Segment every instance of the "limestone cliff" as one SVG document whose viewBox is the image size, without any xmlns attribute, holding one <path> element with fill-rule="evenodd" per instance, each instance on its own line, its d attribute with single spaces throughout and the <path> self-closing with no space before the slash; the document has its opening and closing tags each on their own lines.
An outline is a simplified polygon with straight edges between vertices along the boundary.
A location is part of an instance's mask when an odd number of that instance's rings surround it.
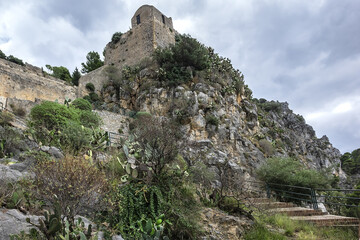
<svg viewBox="0 0 360 240">
<path fill-rule="evenodd" d="M 146 66 L 129 76 L 124 72 L 120 74 L 121 84 L 117 95 L 116 88 L 110 80 L 101 91 L 101 96 L 104 101 L 100 108 L 104 110 L 115 112 L 130 120 L 128 116 L 138 111 L 147 112 L 156 116 L 164 116 L 172 119 L 180 124 L 183 132 L 194 144 L 183 153 L 185 159 L 191 164 L 197 161 L 202 160 L 211 166 L 228 159 L 233 169 L 241 172 L 245 180 L 255 176 L 255 170 L 267 157 L 276 156 L 288 156 L 295 157 L 309 167 L 318 169 L 331 168 L 334 174 L 344 176 L 340 168 L 340 152 L 332 146 L 327 137 L 317 138 L 312 127 L 306 124 L 304 119 L 290 110 L 287 103 L 283 103 L 251 98 L 250 90 L 243 86 L 239 94 L 224 91 L 224 87 L 232 84 L 234 69 L 230 68 L 219 75 L 219 79 L 226 81 L 223 85 L 209 81 L 209 75 L 204 77 L 201 73 L 195 73 L 190 84 L 184 84 L 174 88 L 161 87 L 157 79 L 158 66 L 154 63 Z M 116 132 L 118 128 L 124 129 L 124 120 L 120 123 L 112 122 L 110 129 Z M 210 72 L 210 77 L 213 77 L 214 72 Z"/>
</svg>

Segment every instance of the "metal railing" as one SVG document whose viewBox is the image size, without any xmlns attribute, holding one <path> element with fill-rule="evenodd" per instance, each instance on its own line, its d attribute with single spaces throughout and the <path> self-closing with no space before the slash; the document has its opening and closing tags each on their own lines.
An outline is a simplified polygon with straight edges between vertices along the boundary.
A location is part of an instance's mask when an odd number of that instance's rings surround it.
<svg viewBox="0 0 360 240">
<path fill-rule="evenodd" d="M 310 205 L 314 209 L 318 209 L 320 204 L 324 204 L 329 211 L 336 212 L 342 215 L 352 213 L 351 215 L 358 215 L 357 208 L 360 214 L 360 189 L 330 189 L 310 188 L 306 187 L 289 185 L 273 183 L 265 183 L 267 196 L 268 198 L 273 197 L 282 201 L 293 202 L 299 205 Z M 355 209 L 355 211 L 351 211 L 351 209 Z"/>
</svg>

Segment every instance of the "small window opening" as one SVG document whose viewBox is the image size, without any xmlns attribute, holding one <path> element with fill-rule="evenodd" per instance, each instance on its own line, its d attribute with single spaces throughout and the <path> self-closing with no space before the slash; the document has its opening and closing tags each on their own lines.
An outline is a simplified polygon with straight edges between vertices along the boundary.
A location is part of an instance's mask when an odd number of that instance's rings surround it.
<svg viewBox="0 0 360 240">
<path fill-rule="evenodd" d="M 138 15 L 136 16 L 137 24 L 140 24 L 140 15 Z"/>
<path fill-rule="evenodd" d="M 162 21 L 165 25 L 165 17 L 166 16 L 162 15 Z"/>
</svg>

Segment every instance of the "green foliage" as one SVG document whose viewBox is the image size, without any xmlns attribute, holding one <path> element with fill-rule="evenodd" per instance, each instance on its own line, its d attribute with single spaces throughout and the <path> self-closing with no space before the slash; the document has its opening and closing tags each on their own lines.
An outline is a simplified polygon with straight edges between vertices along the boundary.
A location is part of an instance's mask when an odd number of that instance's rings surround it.
<svg viewBox="0 0 360 240">
<path fill-rule="evenodd" d="M 51 76 L 58 78 L 67 82 L 70 83 L 72 82 L 72 78 L 69 71 L 66 67 L 61 66 L 57 67 L 57 66 L 46 65 L 46 68 L 51 72 Z"/>
<path fill-rule="evenodd" d="M 268 112 L 272 111 L 275 112 L 279 112 L 281 110 L 281 106 L 279 102 L 277 101 L 266 101 L 265 99 L 265 102 L 260 103 L 257 105 L 265 111 Z"/>
<path fill-rule="evenodd" d="M 79 79 L 81 78 L 81 74 L 77 67 L 76 67 L 72 74 L 71 79 L 72 77 L 72 83 L 76 86 L 80 85 L 79 84 Z"/>
<path fill-rule="evenodd" d="M 69 107 L 53 102 L 48 102 L 46 101 L 34 107 L 30 113 L 30 119 L 28 123 L 29 128 L 28 132 L 30 132 L 34 139 L 43 143 L 44 144 L 52 144 L 77 153 L 90 147 L 93 132 L 92 128 L 97 128 L 101 122 L 99 116 L 92 111 L 79 109 L 80 108 L 89 109 L 89 106 L 83 98 L 79 100 L 75 100 Z"/>
<path fill-rule="evenodd" d="M 44 218 L 39 218 L 39 224 L 32 223 L 28 217 L 26 220 L 27 222 L 38 228 L 43 235 L 48 239 L 53 239 L 62 228 L 61 213 L 61 209 L 59 204 L 55 204 L 54 207 L 54 211 L 51 215 L 48 211 L 44 210 Z"/>
<path fill-rule="evenodd" d="M 59 130 L 61 126 L 65 125 L 67 121 L 79 122 L 79 117 L 78 113 L 75 109 L 66 107 L 66 106 L 55 102 L 46 101 L 32 108 L 30 114 L 30 127 L 39 128 L 45 128 L 49 130 L 49 131 L 54 130 Z"/>
<path fill-rule="evenodd" d="M 115 32 L 112 36 L 111 42 L 114 44 L 115 44 L 120 41 L 121 37 L 123 34 L 124 33 L 119 32 Z"/>
<path fill-rule="evenodd" d="M 71 227 L 71 225 L 68 220 L 65 220 L 64 225 L 63 236 L 61 233 L 58 237 L 62 240 L 78 239 L 83 240 L 97 240 L 98 238 L 97 234 L 96 232 L 93 236 L 92 233 L 92 227 L 91 223 L 86 229 L 84 223 L 82 219 L 78 218 L 75 222 L 73 227 Z"/>
<path fill-rule="evenodd" d="M 154 53 L 155 58 L 159 64 L 160 68 L 158 74 L 159 80 L 163 82 L 166 86 L 175 87 L 181 84 L 189 82 L 191 79 L 193 70 L 198 71 L 204 70 L 209 67 L 209 54 L 207 48 L 196 40 L 188 35 L 178 35 L 177 40 L 175 45 L 164 49 L 159 49 Z"/>
<path fill-rule="evenodd" d="M 352 153 L 347 152 L 342 155 L 340 159 L 342 168 L 347 174 L 355 174 L 359 173 L 360 165 L 360 148 L 350 152 Z"/>
<path fill-rule="evenodd" d="M 6 59 L 6 55 L 0 50 L 0 59 Z"/>
<path fill-rule="evenodd" d="M 94 92 L 95 91 L 95 87 L 94 84 L 89 82 L 90 83 L 87 83 L 85 87 L 86 87 L 86 89 L 90 92 Z"/>
<path fill-rule="evenodd" d="M 8 55 L 10 56 L 6 57 L 6 61 L 7 60 L 11 62 L 15 63 L 22 66 L 26 66 L 25 65 L 22 60 L 18 58 L 13 56 L 14 55 Z"/>
<path fill-rule="evenodd" d="M 212 125 L 216 126 L 217 128 L 218 126 L 220 121 L 219 120 L 216 116 L 208 114 L 207 116 L 206 114 L 206 123 Z"/>
<path fill-rule="evenodd" d="M 330 178 L 323 173 L 312 169 L 308 169 L 298 161 L 294 159 L 290 158 L 283 158 L 275 157 L 273 158 L 269 158 L 266 163 L 261 166 L 257 171 L 257 174 L 260 179 L 265 182 L 270 183 L 284 184 L 312 188 L 327 188 Z"/>
<path fill-rule="evenodd" d="M 86 59 L 87 59 L 86 63 L 81 63 L 82 67 L 81 73 L 88 73 L 94 70 L 99 68 L 104 65 L 104 63 L 100 58 L 100 54 L 94 51 L 91 51 L 87 54 Z"/>
<path fill-rule="evenodd" d="M 72 101 L 71 105 L 76 108 L 82 110 L 86 111 L 90 111 L 92 110 L 92 106 L 90 102 L 86 100 L 81 98 L 78 98 L 73 101 Z"/>
<path fill-rule="evenodd" d="M 286 240 L 287 238 L 279 233 L 275 233 L 267 229 L 265 225 L 261 224 L 255 224 L 251 229 L 251 230 L 246 233 L 244 237 L 245 240 L 257 240 L 261 239 L 268 240 Z"/>
<path fill-rule="evenodd" d="M 334 228 L 328 227 L 324 228 L 320 228 L 311 224 L 307 223 L 303 221 L 297 221 L 291 220 L 289 216 L 278 214 L 269 214 L 257 213 L 256 222 L 250 230 L 245 233 L 244 239 L 246 240 L 269 239 L 267 240 L 296 239 L 306 239 L 313 240 L 320 239 L 339 240 L 343 240 L 358 239 L 357 232 L 350 228 L 340 228 L 336 227 Z"/>
</svg>

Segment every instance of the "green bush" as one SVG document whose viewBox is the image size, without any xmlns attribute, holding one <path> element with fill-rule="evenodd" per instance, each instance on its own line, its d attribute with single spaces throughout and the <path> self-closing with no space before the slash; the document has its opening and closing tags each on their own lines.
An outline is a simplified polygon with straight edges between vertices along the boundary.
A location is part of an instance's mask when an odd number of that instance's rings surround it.
<svg viewBox="0 0 360 240">
<path fill-rule="evenodd" d="M 6 55 L 0 50 L 0 59 L 6 59 Z"/>
<path fill-rule="evenodd" d="M 80 121 L 83 126 L 89 128 L 95 128 L 99 127 L 100 123 L 101 123 L 101 119 L 98 115 L 97 113 L 90 111 L 83 111 L 81 112 L 80 113 Z"/>
<path fill-rule="evenodd" d="M 191 74 L 192 70 L 199 71 L 209 68 L 209 53 L 207 48 L 196 40 L 188 35 L 177 35 L 175 45 L 164 49 L 159 49 L 155 51 L 154 56 L 161 68 L 158 74 L 159 79 L 164 82 L 166 86 L 175 87 L 183 83 L 188 83 L 191 79 Z"/>
<path fill-rule="evenodd" d="M 272 158 L 268 158 L 266 163 L 261 166 L 257 171 L 258 177 L 263 181 L 269 183 L 274 183 L 291 185 L 303 187 L 314 188 L 324 188 L 328 187 L 329 177 L 323 173 L 313 169 L 308 169 L 298 161 L 294 159 L 290 158 L 283 158 L 276 157 Z"/>
<path fill-rule="evenodd" d="M 30 113 L 30 119 L 28 123 L 29 131 L 36 140 L 45 144 L 50 144 L 70 150 L 76 153 L 89 147 L 90 147 L 94 132 L 90 128 L 98 128 L 101 121 L 99 116 L 91 111 L 87 110 L 82 110 L 77 107 L 88 109 L 89 105 L 85 102 L 86 100 L 81 99 L 79 100 L 75 100 L 73 104 L 68 107 L 54 102 L 44 102 L 34 107 Z"/>
<path fill-rule="evenodd" d="M 11 62 L 15 63 L 22 66 L 26 66 L 25 65 L 22 60 L 18 58 L 13 56 L 14 55 L 9 55 L 6 59 Z"/>
<path fill-rule="evenodd" d="M 78 98 L 76 99 L 70 104 L 74 107 L 81 110 L 90 111 L 92 110 L 92 106 L 90 102 L 86 100 L 81 98 Z"/>
<path fill-rule="evenodd" d="M 30 123 L 31 127 L 38 128 L 44 127 L 49 130 L 59 130 L 60 127 L 65 125 L 68 120 L 79 122 L 79 118 L 78 111 L 72 108 L 69 108 L 64 105 L 54 102 L 46 101 L 32 108 L 30 114 Z"/>
<path fill-rule="evenodd" d="M 93 83 L 87 83 L 86 86 L 85 86 L 88 91 L 93 92 L 95 91 L 95 87 Z"/>
<path fill-rule="evenodd" d="M 119 32 L 115 32 L 112 36 L 111 42 L 115 44 L 120 41 L 121 37 L 123 34 L 124 33 Z"/>
<path fill-rule="evenodd" d="M 212 125 L 216 126 L 217 128 L 218 126 L 220 121 L 219 120 L 216 116 L 212 115 L 207 115 L 206 118 L 206 123 Z"/>
<path fill-rule="evenodd" d="M 80 125 L 79 123 L 71 121 L 69 121 L 60 129 L 61 133 L 59 136 L 59 140 L 61 145 L 63 149 L 67 149 L 68 151 L 76 153 L 86 149 L 90 147 L 91 131 L 89 128 L 85 128 Z"/>
</svg>

